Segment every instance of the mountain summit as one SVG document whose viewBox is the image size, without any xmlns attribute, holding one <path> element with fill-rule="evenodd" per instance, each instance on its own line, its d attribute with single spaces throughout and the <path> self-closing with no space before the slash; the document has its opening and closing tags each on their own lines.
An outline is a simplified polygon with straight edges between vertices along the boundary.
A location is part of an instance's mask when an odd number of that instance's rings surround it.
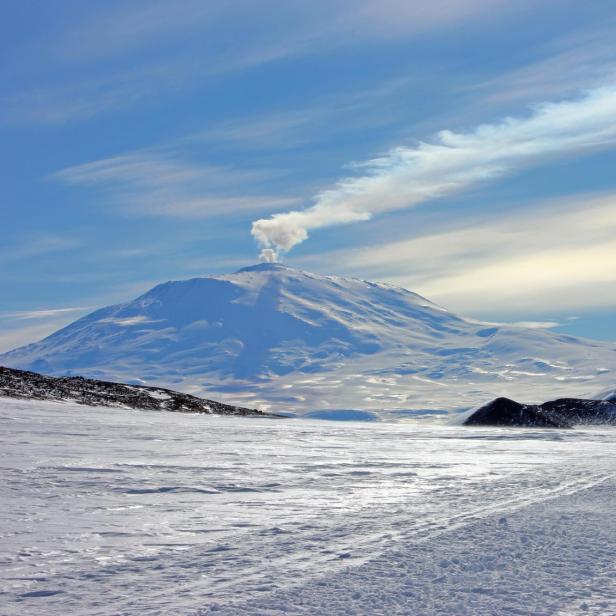
<svg viewBox="0 0 616 616">
<path fill-rule="evenodd" d="M 611 384 L 609 371 L 616 368 L 616 351 L 608 344 L 586 341 L 541 330 L 483 323 L 456 316 L 415 293 L 390 285 L 349 278 L 308 273 L 277 263 L 262 263 L 229 274 L 162 283 L 131 302 L 102 308 L 80 319 L 39 342 L 0 355 L 0 364 L 55 375 L 77 374 L 94 378 L 173 387 L 194 394 L 234 394 L 242 403 L 271 408 L 303 411 L 321 409 L 413 410 L 470 406 L 496 394 L 524 397 L 558 393 L 581 395 Z"/>
</svg>

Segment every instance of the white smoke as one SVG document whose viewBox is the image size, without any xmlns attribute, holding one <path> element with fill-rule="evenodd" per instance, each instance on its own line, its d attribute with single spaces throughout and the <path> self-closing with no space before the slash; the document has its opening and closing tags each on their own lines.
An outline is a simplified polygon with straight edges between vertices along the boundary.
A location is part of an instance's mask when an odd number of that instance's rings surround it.
<svg viewBox="0 0 616 616">
<path fill-rule="evenodd" d="M 265 248 L 261 250 L 259 257 L 261 261 L 267 263 L 274 263 L 278 262 L 279 257 L 278 253 L 274 250 L 270 248 Z"/>
<path fill-rule="evenodd" d="M 342 179 L 332 188 L 316 195 L 314 205 L 304 210 L 277 214 L 252 223 L 252 235 L 261 247 L 272 252 L 267 254 L 276 258 L 307 239 L 310 230 L 370 219 L 374 214 L 408 208 L 429 200 L 460 191 L 476 183 L 500 176 L 548 157 L 616 144 L 616 86 L 605 86 L 589 91 L 579 99 L 554 103 L 543 103 L 534 107 L 530 115 L 523 118 L 506 118 L 498 123 L 481 125 L 464 134 L 445 130 L 438 133 L 432 142 L 421 142 L 415 147 L 397 147 L 383 156 L 354 166 L 365 173 L 361 176 Z"/>
</svg>

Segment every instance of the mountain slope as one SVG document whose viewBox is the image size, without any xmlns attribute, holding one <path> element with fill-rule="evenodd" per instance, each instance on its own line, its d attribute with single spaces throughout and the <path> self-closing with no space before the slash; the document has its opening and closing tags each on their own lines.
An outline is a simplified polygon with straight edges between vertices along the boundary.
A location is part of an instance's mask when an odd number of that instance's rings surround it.
<svg viewBox="0 0 616 616">
<path fill-rule="evenodd" d="M 145 384 L 167 385 L 195 394 L 219 395 L 232 391 L 247 405 L 290 410 L 336 409 L 412 410 L 468 407 L 500 394 L 530 400 L 559 395 L 589 396 L 588 388 L 594 390 L 614 384 L 610 374 L 616 367 L 616 350 L 610 345 L 542 331 L 476 322 L 455 315 L 417 295 L 401 288 L 354 279 L 315 275 L 276 264 L 260 264 L 230 274 L 160 284 L 131 302 L 104 308 L 86 316 L 41 341 L 0 356 L 0 364 L 57 375 L 72 374 Z"/>
</svg>

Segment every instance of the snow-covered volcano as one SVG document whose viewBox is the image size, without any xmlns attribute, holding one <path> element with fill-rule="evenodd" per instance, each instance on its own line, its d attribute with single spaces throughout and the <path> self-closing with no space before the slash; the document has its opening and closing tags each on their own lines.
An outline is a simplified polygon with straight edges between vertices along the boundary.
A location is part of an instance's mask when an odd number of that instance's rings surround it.
<svg viewBox="0 0 616 616">
<path fill-rule="evenodd" d="M 0 356 L 0 364 L 57 375 L 78 374 L 95 378 L 171 386 L 191 393 L 232 398 L 238 403 L 256 405 L 271 409 L 305 411 L 329 409 L 420 411 L 424 409 L 451 409 L 472 406 L 500 394 L 531 402 L 560 395 L 585 396 L 613 384 L 613 372 L 616 368 L 616 349 L 611 345 L 538 330 L 482 323 L 455 315 L 416 294 L 394 286 L 353 279 L 307 273 L 278 264 L 263 264 L 244 268 L 231 275 L 213 276 L 160 284 L 133 301 L 101 309 L 82 318 L 41 341 Z"/>
</svg>

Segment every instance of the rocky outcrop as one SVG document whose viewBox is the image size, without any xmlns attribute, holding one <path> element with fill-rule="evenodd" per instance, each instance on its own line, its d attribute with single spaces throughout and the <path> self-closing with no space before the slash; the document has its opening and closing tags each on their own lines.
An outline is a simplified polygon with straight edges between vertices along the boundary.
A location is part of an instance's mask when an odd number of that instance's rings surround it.
<svg viewBox="0 0 616 616">
<path fill-rule="evenodd" d="M 608 400 L 592 400 L 569 398 L 563 398 L 537 405 L 522 404 L 507 398 L 502 397 L 494 400 L 483 406 L 476 411 L 465 421 L 463 425 L 508 426 L 570 428 L 576 425 L 616 425 L 616 403 Z"/>
<path fill-rule="evenodd" d="M 541 407 L 544 411 L 554 416 L 558 416 L 566 419 L 574 424 L 599 425 L 608 424 L 612 424 L 616 425 L 616 400 L 595 400 L 568 398 L 563 398 L 552 401 L 543 403 Z"/>
<path fill-rule="evenodd" d="M 464 423 L 468 425 L 511 426 L 547 427 L 566 428 L 572 427 L 570 423 L 548 416 L 538 405 L 525 405 L 504 397 L 500 397 L 483 406 L 470 416 Z"/>
<path fill-rule="evenodd" d="M 197 397 L 168 389 L 125 384 L 102 381 L 75 376 L 67 377 L 52 377 L 33 372 L 0 367 L 0 396 L 24 399 L 62 401 L 68 401 L 91 406 L 109 406 L 136 409 L 180 412 L 262 417 L 274 417 L 275 415 L 264 413 L 258 410 L 239 407 Z"/>
</svg>

